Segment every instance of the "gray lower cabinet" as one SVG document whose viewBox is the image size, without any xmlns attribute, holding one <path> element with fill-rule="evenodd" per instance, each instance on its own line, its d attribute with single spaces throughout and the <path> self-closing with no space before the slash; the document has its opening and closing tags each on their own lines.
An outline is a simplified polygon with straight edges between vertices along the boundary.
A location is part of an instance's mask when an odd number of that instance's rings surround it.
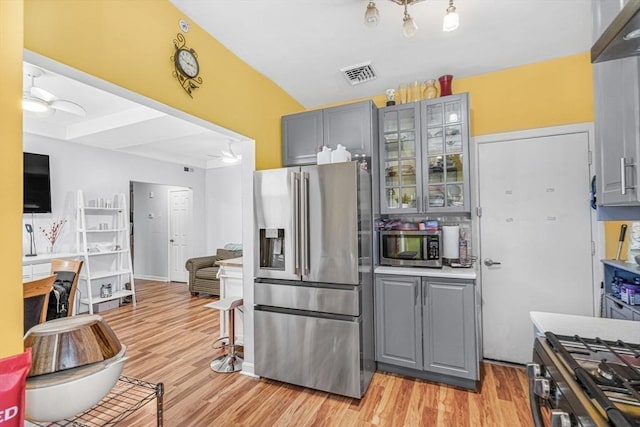
<svg viewBox="0 0 640 427">
<path fill-rule="evenodd" d="M 440 279 L 423 278 L 423 343 L 424 369 L 428 371 L 470 379 L 476 379 L 478 375 L 478 361 L 476 335 L 475 294 L 475 288 L 472 281 L 448 279 L 444 280 Z"/>
<path fill-rule="evenodd" d="M 448 279 L 394 275 L 376 275 L 375 284 L 375 299 L 376 359 L 379 369 L 469 388 L 476 388 L 479 380 L 478 328 L 475 289 L 474 280 Z"/>
<path fill-rule="evenodd" d="M 373 141 L 377 139 L 377 108 L 372 101 L 364 101 L 330 108 L 282 116 L 282 142 L 283 166 L 288 166 L 316 164 L 317 159 L 316 155 L 323 145 L 335 149 L 339 143 L 353 154 L 365 154 L 369 157 L 373 156 L 372 147 Z"/>
<path fill-rule="evenodd" d="M 419 277 L 397 276 L 383 276 L 377 275 L 375 283 L 375 300 L 376 360 L 394 365 L 415 369 L 422 369 L 422 310 L 420 302 L 420 292 L 421 282 Z"/>
</svg>

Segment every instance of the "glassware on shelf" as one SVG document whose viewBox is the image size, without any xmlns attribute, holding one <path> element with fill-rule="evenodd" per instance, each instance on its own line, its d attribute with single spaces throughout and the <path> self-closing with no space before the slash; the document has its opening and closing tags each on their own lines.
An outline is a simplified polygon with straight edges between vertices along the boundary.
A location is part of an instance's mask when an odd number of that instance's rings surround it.
<svg viewBox="0 0 640 427">
<path fill-rule="evenodd" d="M 438 92 L 436 86 L 436 81 L 435 79 L 431 79 L 424 82 L 423 99 L 432 99 L 437 97 Z"/>
</svg>

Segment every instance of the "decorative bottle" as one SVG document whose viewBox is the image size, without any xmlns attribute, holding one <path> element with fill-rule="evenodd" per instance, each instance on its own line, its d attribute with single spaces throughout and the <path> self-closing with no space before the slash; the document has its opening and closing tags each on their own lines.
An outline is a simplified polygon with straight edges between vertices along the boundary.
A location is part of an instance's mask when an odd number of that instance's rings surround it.
<svg viewBox="0 0 640 427">
<path fill-rule="evenodd" d="M 425 99 L 432 99 L 437 97 L 437 89 L 435 85 L 437 80 L 433 79 L 432 79 L 425 81 L 425 87 L 423 97 Z"/>
</svg>

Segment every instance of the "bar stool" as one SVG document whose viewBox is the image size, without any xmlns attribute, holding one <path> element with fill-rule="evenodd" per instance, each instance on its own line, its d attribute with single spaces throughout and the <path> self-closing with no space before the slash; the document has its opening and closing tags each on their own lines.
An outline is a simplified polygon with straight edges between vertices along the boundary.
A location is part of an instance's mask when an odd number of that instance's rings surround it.
<svg viewBox="0 0 640 427">
<path fill-rule="evenodd" d="M 230 297 L 204 305 L 204 307 L 224 311 L 228 317 L 229 327 L 229 336 L 220 338 L 214 341 L 214 343 L 229 338 L 229 344 L 222 344 L 222 348 L 228 349 L 226 354 L 216 358 L 211 362 L 210 366 L 213 371 L 220 373 L 230 373 L 242 370 L 243 358 L 236 352 L 235 339 L 235 309 L 243 304 L 243 299 L 240 297 Z"/>
</svg>

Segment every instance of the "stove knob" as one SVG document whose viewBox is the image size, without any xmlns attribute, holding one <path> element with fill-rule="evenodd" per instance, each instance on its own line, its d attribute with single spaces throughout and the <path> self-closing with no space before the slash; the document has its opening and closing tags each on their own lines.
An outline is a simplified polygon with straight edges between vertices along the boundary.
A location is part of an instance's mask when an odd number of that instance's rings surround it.
<svg viewBox="0 0 640 427">
<path fill-rule="evenodd" d="M 548 379 L 544 378 L 535 378 L 534 383 L 534 393 L 543 399 L 548 399 L 550 395 L 550 383 Z"/>
<path fill-rule="evenodd" d="M 527 376 L 530 378 L 535 378 L 540 376 L 541 374 L 541 369 L 539 364 L 535 363 L 529 363 L 526 365 L 527 369 Z"/>
<path fill-rule="evenodd" d="M 553 409 L 551 412 L 551 427 L 571 427 L 571 420 L 569 414 L 561 410 L 557 409 Z"/>
</svg>

